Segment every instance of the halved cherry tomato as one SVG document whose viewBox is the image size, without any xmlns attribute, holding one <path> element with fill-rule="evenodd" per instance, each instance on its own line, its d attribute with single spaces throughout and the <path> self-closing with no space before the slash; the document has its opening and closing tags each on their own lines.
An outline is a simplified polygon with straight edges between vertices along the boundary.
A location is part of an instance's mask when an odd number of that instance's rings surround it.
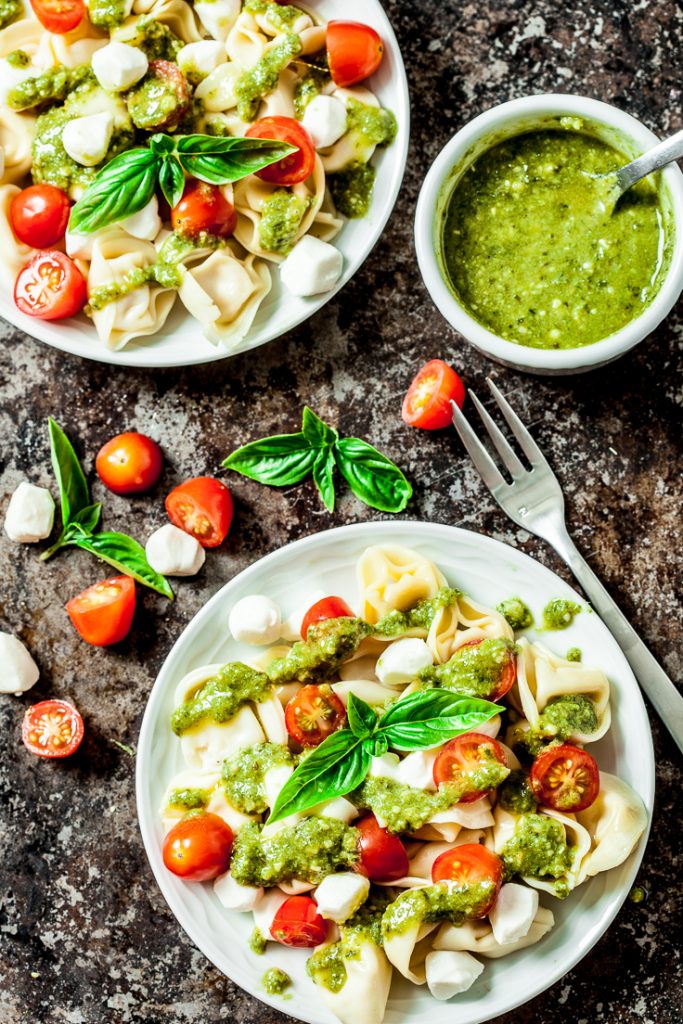
<svg viewBox="0 0 683 1024">
<path fill-rule="evenodd" d="M 506 766 L 506 758 L 504 749 L 496 740 L 482 733 L 470 732 L 455 738 L 447 743 L 436 757 L 433 769 L 433 777 L 436 785 L 455 782 L 466 782 L 484 762 L 493 758 Z M 479 791 L 464 794 L 458 802 L 465 803 L 474 802 L 482 797 L 486 791 Z"/>
<path fill-rule="evenodd" d="M 443 881 L 454 883 L 460 887 L 489 883 L 494 887 L 491 896 L 477 911 L 473 916 L 478 918 L 486 916 L 494 904 L 503 879 L 503 864 L 499 857 L 480 844 L 472 843 L 458 846 L 445 852 L 436 858 L 432 867 L 432 882 L 437 883 Z"/>
<path fill-rule="evenodd" d="M 228 534 L 233 515 L 233 501 L 228 488 L 220 481 L 212 477 L 205 476 L 190 479 L 172 490 L 167 497 L 165 504 L 170 521 L 176 526 L 193 536 L 204 548 L 212 548 L 220 545 Z"/>
<path fill-rule="evenodd" d="M 96 470 L 104 485 L 112 492 L 121 495 L 141 493 L 151 489 L 159 479 L 163 466 L 163 455 L 157 442 L 142 433 L 127 432 L 115 436 L 99 450 L 96 460 Z"/>
<path fill-rule="evenodd" d="M 374 882 L 387 882 L 394 881 L 406 875 L 409 869 L 409 863 L 407 853 L 400 838 L 379 825 L 374 814 L 368 813 L 355 823 L 360 833 L 359 844 L 360 858 L 356 870 Z"/>
<path fill-rule="evenodd" d="M 122 575 L 96 583 L 69 601 L 66 605 L 67 612 L 75 628 L 85 641 L 95 646 L 106 646 L 117 643 L 124 639 L 130 630 L 136 605 L 136 593 L 134 580 L 128 576 Z"/>
<path fill-rule="evenodd" d="M 299 895 L 290 897 L 282 903 L 275 916 L 270 929 L 270 935 L 276 941 L 282 944 L 298 948 L 312 948 L 324 942 L 327 936 L 327 922 L 319 913 L 315 900 L 308 896 Z"/>
<path fill-rule="evenodd" d="M 15 304 L 22 313 L 45 320 L 55 320 L 72 316 L 80 312 L 86 302 L 87 288 L 85 280 L 73 261 L 63 253 L 58 251 L 48 250 L 35 254 L 20 271 L 17 277 L 14 290 Z"/>
<path fill-rule="evenodd" d="M 310 684 L 302 687 L 287 704 L 285 711 L 286 726 L 290 737 L 303 747 L 311 747 L 319 745 L 325 738 L 342 727 L 346 720 L 346 712 L 343 704 L 329 686 Z"/>
<path fill-rule="evenodd" d="M 563 813 L 576 812 L 586 809 L 595 801 L 600 791 L 599 770 L 595 760 L 588 752 L 569 744 L 550 747 L 537 756 L 531 767 L 530 774 L 530 786 L 540 804 Z"/>
<path fill-rule="evenodd" d="M 145 77 L 126 94 L 126 102 L 131 119 L 136 126 L 145 130 L 171 129 L 176 128 L 190 107 L 190 92 L 186 79 L 176 64 L 166 60 L 158 59 L 150 61 Z"/>
<path fill-rule="evenodd" d="M 22 242 L 35 248 L 47 248 L 54 245 L 62 239 L 65 233 L 71 209 L 69 198 L 61 189 L 49 184 L 31 185 L 13 197 L 10 208 L 10 216 L 13 232 Z"/>
<path fill-rule="evenodd" d="M 233 830 L 218 815 L 207 812 L 191 812 L 174 826 L 166 836 L 163 845 L 163 860 L 167 869 L 186 881 L 201 882 L 214 879 L 225 872 L 229 865 L 234 838 Z"/>
<path fill-rule="evenodd" d="M 233 235 L 237 221 L 236 209 L 225 197 L 219 187 L 192 178 L 187 184 L 182 197 L 171 212 L 171 220 L 174 230 L 185 237 L 194 238 L 202 232 L 221 237 Z"/>
<path fill-rule="evenodd" d="M 306 640 L 310 626 L 324 620 L 342 617 L 354 617 L 354 612 L 346 602 L 342 598 L 335 596 L 329 596 L 320 600 L 310 607 L 303 619 L 301 629 L 302 638 Z"/>
<path fill-rule="evenodd" d="M 509 691 L 515 683 L 517 675 L 517 667 L 515 654 L 513 648 L 502 649 L 497 678 L 491 680 L 492 690 L 486 695 L 486 699 L 495 702 L 500 701 Z M 469 657 L 467 651 L 478 648 L 482 644 L 487 643 L 486 639 L 469 641 L 463 644 L 455 651 L 454 658 L 458 655 L 459 651 L 465 652 L 465 658 Z M 498 644 L 503 648 L 504 641 L 490 640 L 488 642 Z"/>
<path fill-rule="evenodd" d="M 405 423 L 411 426 L 429 430 L 442 429 L 451 425 L 452 417 L 451 400 L 455 401 L 457 407 L 462 408 L 465 398 L 465 388 L 460 378 L 451 367 L 441 360 L 435 359 L 425 363 L 413 380 L 404 399 L 402 407 L 402 417 Z"/>
<path fill-rule="evenodd" d="M 305 181 L 313 172 L 316 154 L 314 145 L 306 129 L 295 119 L 283 116 L 273 116 L 260 119 L 252 124 L 246 133 L 247 137 L 273 140 L 297 147 L 297 151 L 292 153 L 281 160 L 257 172 L 257 176 L 267 182 L 282 186 L 291 186 Z"/>
<path fill-rule="evenodd" d="M 328 62 L 332 79 L 338 87 L 348 87 L 369 77 L 376 71 L 382 61 L 384 49 L 381 38 L 375 30 L 366 24 L 350 21 L 330 21 L 327 26 L 326 41 Z"/>
<path fill-rule="evenodd" d="M 29 751 L 39 756 L 49 758 L 62 758 L 72 755 L 79 746 L 84 736 L 84 724 L 81 715 L 73 705 L 65 701 L 57 699 L 49 699 L 27 708 L 22 723 L 22 740 Z"/>
<path fill-rule="evenodd" d="M 31 5 L 38 20 L 49 32 L 57 34 L 64 34 L 78 27 L 86 11 L 84 0 L 31 0 Z"/>
</svg>

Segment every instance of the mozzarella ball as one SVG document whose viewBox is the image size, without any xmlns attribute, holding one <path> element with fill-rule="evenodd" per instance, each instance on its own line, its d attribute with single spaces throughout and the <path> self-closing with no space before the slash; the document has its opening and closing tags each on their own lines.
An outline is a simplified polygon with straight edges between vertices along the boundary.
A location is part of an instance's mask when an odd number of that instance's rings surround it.
<svg viewBox="0 0 683 1024">
<path fill-rule="evenodd" d="M 356 872 L 340 872 L 326 876 L 315 891 L 315 897 L 320 914 L 324 917 L 339 923 L 343 922 L 353 915 L 367 899 L 370 889 L 370 883 L 368 879 Z"/>
<path fill-rule="evenodd" d="M 62 131 L 62 143 L 66 152 L 75 162 L 87 167 L 95 166 L 103 160 L 109 148 L 113 132 L 114 122 L 113 115 L 108 111 L 69 120 Z"/>
<path fill-rule="evenodd" d="M 515 883 L 507 883 L 501 887 L 495 903 L 488 916 L 496 941 L 502 945 L 513 943 L 527 935 L 535 918 L 539 904 L 539 896 L 538 891 L 529 887 Z"/>
<path fill-rule="evenodd" d="M 18 696 L 32 687 L 37 681 L 39 677 L 39 670 L 29 652 L 20 640 L 12 634 L 0 632 L 0 665 L 2 669 L 0 673 L 0 692 L 14 694 Z"/>
<path fill-rule="evenodd" d="M 477 959 L 466 952 L 443 950 L 429 952 L 425 961 L 427 987 L 435 999 L 446 1000 L 457 994 L 468 990 L 484 970 L 484 966 Z"/>
<path fill-rule="evenodd" d="M 162 222 L 158 210 L 158 199 L 155 194 L 142 209 L 118 222 L 121 228 L 133 237 L 143 240 L 152 241 L 156 238 L 162 226 Z"/>
<path fill-rule="evenodd" d="M 119 42 L 113 41 L 94 52 L 91 62 L 93 72 L 101 87 L 107 91 L 112 92 L 124 91 L 130 88 L 145 76 L 148 68 L 148 60 L 144 52 L 137 47 Z"/>
<path fill-rule="evenodd" d="M 378 660 L 376 668 L 376 673 L 381 683 L 386 686 L 403 686 L 413 681 L 421 670 L 433 664 L 433 654 L 424 640 L 417 638 L 404 638 L 389 645 L 384 651 Z"/>
<path fill-rule="evenodd" d="M 156 530 L 148 539 L 145 550 L 149 564 L 155 571 L 164 575 L 179 576 L 190 576 L 198 573 L 205 561 L 205 550 L 195 538 L 169 523 Z"/>
<path fill-rule="evenodd" d="M 337 284 L 343 270 L 343 257 L 339 250 L 330 244 L 310 235 L 305 235 L 293 248 L 280 267 L 281 280 L 292 294 L 302 297 L 312 296 L 329 291 Z"/>
<path fill-rule="evenodd" d="M 6 512 L 4 528 L 11 540 L 23 543 L 35 543 L 48 537 L 53 529 L 55 506 L 53 498 L 47 489 L 22 481 L 12 495 Z"/>
<path fill-rule="evenodd" d="M 306 108 L 303 119 L 303 125 L 310 135 L 316 149 L 324 149 L 330 147 L 346 132 L 347 124 L 347 111 L 344 103 L 332 96 L 318 95 L 309 102 Z"/>
<path fill-rule="evenodd" d="M 226 873 L 215 880 L 213 889 L 216 895 L 223 906 L 227 909 L 240 912 L 253 911 L 264 895 L 264 888 L 243 885 L 235 881 L 230 872 Z"/>
<path fill-rule="evenodd" d="M 229 615 L 229 628 L 233 638 L 239 642 L 260 646 L 272 644 L 280 637 L 281 627 L 281 615 L 279 607 L 268 597 L 263 595 L 250 595 L 237 602 L 232 608 Z"/>
</svg>

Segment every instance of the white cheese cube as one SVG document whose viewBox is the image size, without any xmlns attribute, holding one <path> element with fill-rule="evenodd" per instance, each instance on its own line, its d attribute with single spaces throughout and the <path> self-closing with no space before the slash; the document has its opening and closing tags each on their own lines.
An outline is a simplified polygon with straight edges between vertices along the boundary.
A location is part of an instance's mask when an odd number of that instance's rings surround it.
<svg viewBox="0 0 683 1024">
<path fill-rule="evenodd" d="M 22 481 L 13 493 L 7 508 L 4 525 L 5 531 L 11 540 L 22 543 L 35 543 L 48 537 L 53 529 L 55 506 L 53 498 L 47 489 Z"/>
<path fill-rule="evenodd" d="M 280 888 L 274 888 L 266 891 L 263 897 L 257 903 L 253 910 L 254 922 L 256 927 L 264 938 L 268 940 L 272 940 L 270 930 L 277 912 L 281 906 L 289 897 Z"/>
<path fill-rule="evenodd" d="M 318 95 L 313 98 L 306 107 L 303 119 L 303 125 L 310 135 L 316 149 L 324 149 L 331 146 L 346 132 L 347 122 L 347 111 L 344 103 L 332 96 Z"/>
<path fill-rule="evenodd" d="M 370 889 L 369 880 L 355 872 L 341 872 L 326 876 L 315 891 L 315 898 L 321 915 L 338 923 L 344 922 L 355 913 L 368 897 Z"/>
<path fill-rule="evenodd" d="M 302 626 L 305 615 L 312 606 L 328 595 L 321 589 L 316 589 L 309 594 L 306 602 L 297 606 L 282 625 L 281 630 L 281 638 L 291 642 L 296 642 L 302 640 Z"/>
<path fill-rule="evenodd" d="M 199 572 L 205 560 L 205 550 L 193 536 L 169 523 L 154 532 L 147 540 L 145 550 L 149 564 L 155 571 L 164 575 L 181 576 L 191 576 Z"/>
<path fill-rule="evenodd" d="M 426 976 L 427 985 L 432 996 L 439 1000 L 447 1000 L 457 994 L 468 990 L 484 970 L 484 965 L 467 952 L 443 950 L 429 952 L 425 960 Z"/>
<path fill-rule="evenodd" d="M 402 760 L 397 767 L 395 776 L 397 780 L 405 785 L 422 790 L 436 790 L 433 775 L 433 770 L 438 750 L 422 750 L 411 753 Z"/>
<path fill-rule="evenodd" d="M 241 10 L 241 0 L 198 0 L 194 5 L 194 11 L 203 26 L 211 37 L 216 40 L 225 41 Z"/>
<path fill-rule="evenodd" d="M 37 681 L 39 677 L 39 670 L 27 649 L 17 637 L 8 633 L 0 632 L 0 692 L 19 695 L 31 688 Z"/>
<path fill-rule="evenodd" d="M 341 275 L 343 267 L 343 257 L 339 250 L 330 244 L 310 235 L 305 235 L 294 247 L 280 266 L 281 280 L 292 294 L 302 297 L 312 296 L 329 291 L 335 286 Z"/>
<path fill-rule="evenodd" d="M 263 595 L 250 595 L 238 601 L 232 608 L 229 614 L 229 630 L 236 641 L 260 646 L 269 645 L 279 639 L 281 630 L 281 615 L 279 607 L 268 597 Z"/>
<path fill-rule="evenodd" d="M 161 230 L 162 222 L 158 210 L 158 200 L 155 194 L 142 209 L 120 221 L 119 224 L 122 229 L 135 238 L 148 241 L 153 241 Z"/>
<path fill-rule="evenodd" d="M 103 112 L 69 120 L 64 128 L 62 135 L 62 143 L 68 155 L 76 162 L 87 167 L 95 166 L 103 160 L 107 152 L 113 134 L 114 120 L 113 115 L 109 112 Z"/>
<path fill-rule="evenodd" d="M 176 61 L 182 72 L 187 75 L 205 78 L 220 65 L 227 61 L 227 55 L 223 43 L 212 40 L 203 40 L 194 43 L 190 43 L 182 47 L 177 56 Z"/>
<path fill-rule="evenodd" d="M 386 686 L 403 686 L 413 681 L 421 670 L 433 664 L 433 654 L 424 640 L 417 638 L 403 638 L 387 646 L 377 662 L 376 673 L 381 683 Z"/>
<path fill-rule="evenodd" d="M 223 906 L 227 909 L 242 912 L 253 911 L 264 896 L 264 888 L 243 885 L 235 881 L 230 872 L 225 873 L 214 881 L 214 892 Z"/>
<path fill-rule="evenodd" d="M 120 42 L 112 41 L 94 53 L 91 60 L 93 72 L 102 88 L 110 92 L 115 92 L 127 90 L 135 84 L 146 74 L 148 67 L 148 60 L 144 52 L 137 47 Z"/>
<path fill-rule="evenodd" d="M 512 944 L 527 935 L 535 918 L 539 904 L 539 895 L 537 890 L 515 883 L 507 883 L 502 886 L 499 892 L 495 903 L 489 914 L 489 919 L 495 940 L 502 945 Z"/>
</svg>

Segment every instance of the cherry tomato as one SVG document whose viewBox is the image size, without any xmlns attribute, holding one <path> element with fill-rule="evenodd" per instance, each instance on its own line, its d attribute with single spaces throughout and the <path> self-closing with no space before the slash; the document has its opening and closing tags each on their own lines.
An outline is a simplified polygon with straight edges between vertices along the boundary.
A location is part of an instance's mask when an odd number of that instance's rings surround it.
<svg viewBox="0 0 683 1024">
<path fill-rule="evenodd" d="M 360 832 L 359 845 L 360 860 L 357 868 L 358 872 L 374 882 L 387 882 L 394 881 L 406 875 L 409 870 L 409 862 L 405 848 L 400 838 L 379 825 L 374 814 L 369 813 L 355 823 Z"/>
<path fill-rule="evenodd" d="M 22 313 L 45 320 L 55 320 L 72 316 L 80 312 L 85 304 L 87 293 L 87 288 L 85 280 L 75 264 L 69 257 L 58 251 L 47 250 L 35 254 L 21 270 L 16 280 L 14 291 L 15 304 Z"/>
<path fill-rule="evenodd" d="M 509 691 L 516 681 L 517 673 L 516 658 L 513 650 L 507 649 L 501 657 L 497 680 L 492 680 L 493 689 L 485 698 L 493 702 L 500 701 Z M 461 645 L 456 652 L 479 647 L 486 640 L 472 640 Z"/>
<path fill-rule="evenodd" d="M 472 843 L 458 846 L 441 854 L 434 862 L 432 869 L 432 881 L 436 883 L 444 881 L 455 883 L 460 887 L 471 886 L 488 882 L 494 886 L 490 899 L 478 909 L 474 916 L 478 918 L 486 916 L 494 904 L 503 879 L 503 867 L 501 859 L 495 854 L 480 844 Z"/>
<path fill-rule="evenodd" d="M 30 0 L 34 13 L 42 25 L 50 32 L 57 34 L 64 34 L 71 31 L 79 25 L 86 11 L 84 0 Z"/>
<path fill-rule="evenodd" d="M 482 733 L 469 732 L 449 741 L 438 754 L 434 763 L 433 776 L 436 785 L 453 782 L 467 782 L 484 762 L 493 758 L 505 766 L 506 762 L 505 752 L 500 743 Z M 482 797 L 486 791 L 478 791 L 463 795 L 458 802 L 465 803 L 474 802 Z"/>
<path fill-rule="evenodd" d="M 326 41 L 328 62 L 332 79 L 338 87 L 348 87 L 369 77 L 376 71 L 382 61 L 384 49 L 381 37 L 373 28 L 365 24 L 351 21 L 330 21 L 327 28 Z"/>
<path fill-rule="evenodd" d="M 121 495 L 140 493 L 147 491 L 155 485 L 161 474 L 163 466 L 163 455 L 157 442 L 142 433 L 127 432 L 115 436 L 99 450 L 96 460 L 96 470 L 104 485 L 112 492 Z"/>
<path fill-rule="evenodd" d="M 307 685 L 302 687 L 288 703 L 285 710 L 286 727 L 290 737 L 303 747 L 317 746 L 329 735 L 342 727 L 346 720 L 346 712 L 343 704 L 329 686 Z"/>
<path fill-rule="evenodd" d="M 550 747 L 537 756 L 530 769 L 530 784 L 535 796 L 542 805 L 563 813 L 583 811 L 594 802 L 600 791 L 599 770 L 595 760 L 588 752 L 569 744 Z"/>
<path fill-rule="evenodd" d="M 226 872 L 229 865 L 234 838 L 232 829 L 218 815 L 207 812 L 191 812 L 174 826 L 166 836 L 163 845 L 163 860 L 167 869 L 186 881 L 199 882 L 211 880 Z"/>
<path fill-rule="evenodd" d="M 221 237 L 233 235 L 237 221 L 237 215 L 234 207 L 224 196 L 219 187 L 192 178 L 187 184 L 182 197 L 171 212 L 171 220 L 174 230 L 185 237 L 193 238 L 202 232 Z"/>
<path fill-rule="evenodd" d="M 459 376 L 442 360 L 434 359 L 426 363 L 420 370 L 412 382 L 403 401 L 402 416 L 405 423 L 411 426 L 429 430 L 442 429 L 451 425 L 452 419 L 451 399 L 462 409 L 465 398 L 465 388 Z"/>
<path fill-rule="evenodd" d="M 306 640 L 310 626 L 321 621 L 342 617 L 354 617 L 354 612 L 342 598 L 334 596 L 322 598 L 308 609 L 302 621 L 301 634 L 303 639 Z"/>
<path fill-rule="evenodd" d="M 136 127 L 146 130 L 173 129 L 177 126 L 189 109 L 190 103 L 190 93 L 186 79 L 176 64 L 162 59 L 149 61 L 148 69 L 144 79 L 127 93 L 126 100 L 129 115 Z"/>
<path fill-rule="evenodd" d="M 170 521 L 176 526 L 193 536 L 204 548 L 212 548 L 220 545 L 228 534 L 233 515 L 233 501 L 228 488 L 220 481 L 211 477 L 205 476 L 190 479 L 177 487 L 167 496 L 165 505 Z"/>
<path fill-rule="evenodd" d="M 305 181 L 313 172 L 316 154 L 314 145 L 306 129 L 295 119 L 283 116 L 272 116 L 255 121 L 246 133 L 247 137 L 273 140 L 297 147 L 297 151 L 292 153 L 281 160 L 257 172 L 257 176 L 267 182 L 282 186 L 291 186 Z"/>
<path fill-rule="evenodd" d="M 47 248 L 54 245 L 62 239 L 65 233 L 70 213 L 70 202 L 68 197 L 61 189 L 49 184 L 28 186 L 13 198 L 10 209 L 10 216 L 13 232 L 22 242 L 35 248 Z"/>
<path fill-rule="evenodd" d="M 67 612 L 75 628 L 85 641 L 95 646 L 106 646 L 117 643 L 124 639 L 131 627 L 136 603 L 136 593 L 134 580 L 128 576 L 122 575 L 96 583 L 69 601 L 66 605 Z"/>
<path fill-rule="evenodd" d="M 49 758 L 60 758 L 69 756 L 74 753 L 79 746 L 84 736 L 84 724 L 81 715 L 73 705 L 65 701 L 57 699 L 49 699 L 27 708 L 22 723 L 22 740 L 29 751 L 39 756 Z"/>
<path fill-rule="evenodd" d="M 319 913 L 315 900 L 308 896 L 297 895 L 289 897 L 279 908 L 270 927 L 270 935 L 276 941 L 285 945 L 300 948 L 312 948 L 324 942 L 327 936 L 327 922 Z"/>
</svg>

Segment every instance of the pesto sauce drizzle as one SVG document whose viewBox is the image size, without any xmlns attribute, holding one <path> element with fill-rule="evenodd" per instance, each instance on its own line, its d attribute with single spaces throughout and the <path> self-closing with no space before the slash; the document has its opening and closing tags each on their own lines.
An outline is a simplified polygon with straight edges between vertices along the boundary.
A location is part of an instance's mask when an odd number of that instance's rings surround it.
<svg viewBox="0 0 683 1024">
<path fill-rule="evenodd" d="M 423 687 L 442 687 L 466 696 L 485 697 L 495 692 L 500 681 L 502 674 L 516 650 L 516 646 L 507 640 L 498 638 L 486 638 L 475 646 L 466 645 L 458 648 L 447 663 L 427 667 L 420 672 L 418 677 Z"/>
<path fill-rule="evenodd" d="M 18 68 L 30 66 L 30 56 L 24 51 L 20 49 L 16 50 L 12 51 L 7 55 L 5 59 L 10 66 Z"/>
<path fill-rule="evenodd" d="M 261 702 L 271 695 L 272 687 L 268 678 L 264 673 L 252 669 L 240 662 L 231 662 L 223 666 L 216 675 L 207 681 L 194 696 L 174 710 L 171 720 L 171 726 L 176 735 L 181 735 L 186 731 L 204 721 L 209 720 L 219 723 L 230 720 L 247 701 Z"/>
<path fill-rule="evenodd" d="M 570 739 L 575 734 L 590 735 L 598 729 L 598 720 L 594 704 L 588 696 L 581 694 L 565 694 L 551 699 L 540 715 L 535 725 L 527 731 L 515 726 L 512 735 L 512 741 L 515 751 L 523 757 L 528 756 L 534 757 L 547 746 Z"/>
<path fill-rule="evenodd" d="M 485 882 L 457 887 L 447 882 L 441 882 L 423 888 L 403 891 L 390 905 L 382 917 L 382 932 L 385 940 L 395 934 L 400 934 L 417 923 L 427 923 L 446 920 L 456 926 L 462 925 L 466 920 L 479 917 L 490 901 L 494 888 L 493 883 Z"/>
<path fill-rule="evenodd" d="M 324 70 L 308 67 L 305 76 L 298 80 L 294 92 L 294 109 L 296 118 L 302 121 L 307 107 L 311 100 L 322 93 L 324 87 L 330 80 L 330 76 Z"/>
<path fill-rule="evenodd" d="M 390 637 L 400 635 L 412 629 L 423 629 L 428 632 L 438 611 L 456 603 L 462 592 L 455 588 L 447 587 L 441 587 L 433 598 L 420 600 L 411 608 L 404 611 L 392 610 L 381 618 L 374 628 L 375 635 Z"/>
<path fill-rule="evenodd" d="M 15 21 L 22 17 L 24 8 L 20 0 L 0 0 L 0 29 L 3 29 Z"/>
<path fill-rule="evenodd" d="M 87 81 L 94 82 L 94 78 L 90 65 L 82 64 L 71 69 L 59 64 L 34 77 L 26 79 L 8 91 L 7 104 L 14 110 L 25 110 L 44 103 L 64 100 L 76 87 Z"/>
<path fill-rule="evenodd" d="M 567 628 L 571 625 L 575 616 L 581 612 L 581 607 L 573 601 L 565 599 L 554 599 L 549 602 L 543 610 L 543 624 L 546 630 L 559 630 Z"/>
<path fill-rule="evenodd" d="M 222 771 L 222 778 L 226 794 L 232 806 L 244 814 L 264 813 L 268 807 L 265 796 L 264 781 L 265 775 L 269 769 L 282 765 L 294 765 L 294 757 L 286 745 L 266 742 L 248 748 L 224 761 Z"/>
<path fill-rule="evenodd" d="M 580 648 L 576 647 L 572 647 L 567 650 L 565 657 L 567 661 L 574 662 L 581 662 L 582 658 L 582 653 Z"/>
<path fill-rule="evenodd" d="M 125 0 L 88 0 L 88 16 L 93 25 L 105 29 L 109 30 L 118 26 L 126 19 L 126 4 Z"/>
<path fill-rule="evenodd" d="M 339 926 L 340 938 L 335 942 L 327 945 L 313 954 L 306 963 L 307 972 L 314 982 L 335 993 L 342 990 L 347 979 L 346 961 L 360 958 L 363 943 L 369 942 L 381 948 L 383 944 L 381 923 L 383 914 L 392 901 L 387 892 L 379 889 L 372 889 L 367 900 L 361 908 L 345 922 Z"/>
<path fill-rule="evenodd" d="M 534 623 L 533 615 L 527 605 L 518 597 L 512 597 L 501 602 L 496 606 L 496 610 L 505 618 L 509 626 L 515 631 L 523 630 L 531 627 Z"/>
<path fill-rule="evenodd" d="M 276 967 L 272 967 L 265 972 L 262 979 L 262 985 L 266 992 L 271 995 L 281 995 L 291 986 L 292 981 L 289 975 L 283 969 Z"/>
<path fill-rule="evenodd" d="M 167 25 L 154 19 L 151 15 L 144 15 L 129 24 L 125 24 L 113 30 L 111 34 L 112 40 L 126 43 L 141 49 L 150 61 L 159 59 L 175 62 L 179 52 L 185 44 L 179 37 L 175 35 Z"/>
<path fill-rule="evenodd" d="M 294 33 L 288 32 L 264 54 L 253 67 L 245 71 L 237 80 L 234 91 L 238 99 L 237 106 L 238 116 L 244 121 L 252 121 L 256 118 L 261 99 L 276 87 L 281 73 L 302 49 L 301 37 Z"/>
<path fill-rule="evenodd" d="M 363 639 L 372 634 L 372 627 L 360 618 L 343 617 L 335 619 L 328 619 L 311 626 L 308 631 L 307 640 L 296 642 L 291 649 L 284 657 L 274 660 L 266 670 L 272 682 L 277 685 L 294 681 L 305 683 L 325 681 L 332 676 L 344 660 L 355 652 Z"/>
<path fill-rule="evenodd" d="M 347 167 L 340 171 L 328 175 L 328 185 L 337 211 L 351 219 L 361 218 L 367 215 L 370 208 L 376 175 L 375 168 L 370 164 L 359 161 L 350 163 Z"/>
<path fill-rule="evenodd" d="M 258 928 L 254 928 L 249 938 L 248 943 L 250 950 L 257 955 L 262 955 L 265 953 L 267 946 L 267 940 Z"/>
<path fill-rule="evenodd" d="M 244 825 L 237 834 L 233 848 L 231 864 L 231 876 L 241 885 L 272 886 L 284 881 L 295 879 L 317 884 L 326 876 L 339 870 L 351 869 L 358 861 L 358 830 L 337 820 L 311 817 L 306 818 L 294 825 L 284 827 L 267 839 L 262 836 L 263 826 L 254 822 Z"/>
<path fill-rule="evenodd" d="M 502 783 L 497 793 L 498 804 L 504 809 L 510 812 L 520 814 L 537 811 L 537 803 L 530 785 L 528 775 L 524 770 L 518 769 L 511 771 L 508 777 Z"/>
<path fill-rule="evenodd" d="M 182 807 L 188 810 L 202 809 L 206 807 L 210 799 L 211 793 L 210 789 L 196 788 L 184 788 L 175 790 L 169 795 L 168 805 L 174 807 Z"/>
<path fill-rule="evenodd" d="M 283 31 L 289 29 L 294 22 L 306 12 L 292 5 L 281 5 L 271 0 L 244 0 L 242 10 L 250 13 L 263 15 L 272 26 Z"/>
<path fill-rule="evenodd" d="M 259 243 L 263 249 L 284 255 L 291 251 L 302 221 L 309 207 L 309 201 L 293 192 L 278 188 L 263 204 L 258 229 Z"/>
<path fill-rule="evenodd" d="M 555 893 L 560 898 L 565 898 L 569 890 L 566 880 L 562 880 L 572 865 L 572 850 L 566 843 L 565 832 L 562 823 L 549 816 L 535 813 L 525 813 L 517 821 L 513 835 L 504 846 L 501 854 L 507 878 L 517 875 L 553 880 Z"/>
</svg>

